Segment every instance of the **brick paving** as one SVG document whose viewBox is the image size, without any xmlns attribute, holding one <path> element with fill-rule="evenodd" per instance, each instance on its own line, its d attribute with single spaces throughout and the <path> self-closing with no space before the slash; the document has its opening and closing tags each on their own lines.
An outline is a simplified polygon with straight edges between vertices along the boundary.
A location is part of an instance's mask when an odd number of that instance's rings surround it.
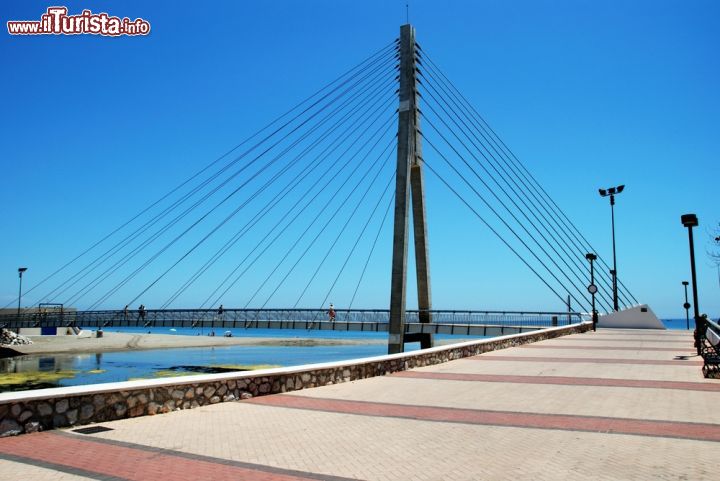
<svg viewBox="0 0 720 481">
<path fill-rule="evenodd" d="M 0 439 L 0 481 L 24 479 L 72 480 L 229 479 L 288 480 L 320 479 L 413 480 L 474 480 L 478 479 L 577 480 L 717 479 L 717 454 L 720 447 L 720 381 L 704 379 L 692 350 L 692 334 L 676 331 L 603 330 L 540 342 L 536 348 L 519 347 L 388 376 L 148 417 L 102 423 L 113 430 L 91 435 L 57 431 Z"/>
</svg>

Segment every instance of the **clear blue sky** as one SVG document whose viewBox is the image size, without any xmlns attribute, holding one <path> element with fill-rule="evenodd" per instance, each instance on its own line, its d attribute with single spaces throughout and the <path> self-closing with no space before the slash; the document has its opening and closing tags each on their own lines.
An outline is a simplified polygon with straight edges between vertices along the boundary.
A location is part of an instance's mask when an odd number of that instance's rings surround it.
<svg viewBox="0 0 720 481">
<path fill-rule="evenodd" d="M 146 37 L 47 36 L 22 38 L 0 33 L 1 87 L 4 113 L 0 122 L 2 237 L 0 253 L 0 304 L 7 304 L 17 296 L 17 266 L 29 266 L 24 285 L 28 288 L 200 168 L 330 80 L 394 39 L 405 20 L 405 1 L 279 1 L 184 3 L 166 1 L 66 2 L 71 14 L 86 9 L 150 21 L 153 33 Z M 701 222 L 696 238 L 700 307 L 715 317 L 720 314 L 720 289 L 716 267 L 706 258 L 711 230 L 720 220 L 717 183 L 720 172 L 720 55 L 720 4 L 716 1 L 500 1 L 434 2 L 410 1 L 410 19 L 417 29 L 418 41 L 509 145 L 606 260 L 612 259 L 609 203 L 598 196 L 597 188 L 623 183 L 628 186 L 615 207 L 619 274 L 635 296 L 663 317 L 684 317 L 681 281 L 689 278 L 687 235 L 679 220 L 681 213 L 696 212 Z M 560 302 L 452 197 L 428 177 L 428 210 L 434 304 L 436 308 L 561 309 Z M 383 235 L 355 308 L 388 306 L 390 237 Z M 38 19 L 51 2 L 6 1 L 0 4 L 3 27 L 6 20 Z M 171 284 L 150 291 L 140 300 L 151 309 L 161 303 L 173 289 Z M 176 305 L 195 306 L 215 278 L 211 276 Z M 199 254 L 175 277 L 176 286 L 206 258 Z M 295 295 L 289 291 L 272 300 L 278 306 L 293 304 Z M 131 291 L 104 304 L 110 308 L 121 308 Z M 332 296 L 339 308 L 349 301 L 344 291 Z M 241 304 L 239 294 L 224 301 L 226 306 Z M 313 307 L 323 298 L 314 293 L 306 304 Z"/>
</svg>

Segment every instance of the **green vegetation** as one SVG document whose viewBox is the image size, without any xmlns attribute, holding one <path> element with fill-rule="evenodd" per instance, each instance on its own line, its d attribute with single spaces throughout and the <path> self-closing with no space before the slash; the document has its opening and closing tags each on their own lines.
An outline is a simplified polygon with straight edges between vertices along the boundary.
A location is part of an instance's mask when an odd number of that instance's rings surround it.
<svg viewBox="0 0 720 481">
<path fill-rule="evenodd" d="M 199 374 L 210 374 L 267 369 L 281 367 L 280 365 L 263 364 L 251 365 L 238 364 L 238 365 L 225 364 L 223 365 L 197 366 L 188 365 L 174 366 L 164 369 L 158 369 L 153 374 L 153 378 L 160 378 L 184 376 Z M 146 378 L 131 378 L 130 380 L 148 379 Z"/>
<path fill-rule="evenodd" d="M 0 374 L 0 391 L 19 391 L 48 388 L 57 387 L 61 379 L 65 379 L 74 378 L 78 371 L 74 370 L 63 370 L 59 371 L 35 371 L 29 372 L 7 373 Z"/>
</svg>

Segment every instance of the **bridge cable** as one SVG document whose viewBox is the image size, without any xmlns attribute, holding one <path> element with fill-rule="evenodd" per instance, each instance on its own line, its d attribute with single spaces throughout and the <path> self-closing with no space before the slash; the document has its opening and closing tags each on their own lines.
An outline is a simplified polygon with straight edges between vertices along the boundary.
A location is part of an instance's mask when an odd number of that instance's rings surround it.
<svg viewBox="0 0 720 481">
<path fill-rule="evenodd" d="M 564 241 L 563 237 L 554 227 L 542 213 L 538 211 L 540 218 L 525 200 L 529 200 L 531 205 L 533 204 L 520 187 L 483 142 L 475 137 L 470 135 L 468 125 L 446 100 L 441 101 L 431 92 L 426 90 L 430 98 L 435 101 L 444 113 L 450 118 L 457 129 L 452 128 L 434 108 L 431 103 L 427 103 L 430 109 L 473 157 L 476 161 L 493 180 L 523 216 L 541 236 L 565 265 L 583 285 L 587 272 L 587 266 L 583 259 L 578 263 L 577 257 L 572 254 L 559 242 L 550 242 L 555 237 L 548 231 L 548 226 L 552 229 L 556 237 Z M 457 134 L 459 129 L 485 160 L 493 170 L 504 182 L 507 187 L 523 205 L 525 209 L 521 208 L 514 200 L 493 174 L 486 169 L 468 146 Z M 544 227 L 544 231 L 549 235 L 550 239 L 541 231 L 537 224 L 528 217 L 527 211 Z M 559 247 L 567 257 L 573 260 L 574 267 L 570 266 L 563 255 L 556 249 L 555 244 Z M 422 86 L 427 83 L 440 97 L 440 94 L 430 82 L 423 82 Z M 488 153 L 490 158 L 482 151 L 475 141 L 479 143 Z M 426 80 L 429 76 L 422 75 Z M 463 125 L 458 124 L 458 119 Z M 511 181 L 514 186 L 510 185 Z"/>
<path fill-rule="evenodd" d="M 463 140 L 455 133 L 457 129 L 453 129 L 434 108 L 431 103 L 427 103 L 429 108 L 455 137 L 481 168 L 495 183 L 500 190 L 520 213 L 540 235 L 561 261 L 570 271 L 580 283 L 580 287 L 568 276 L 562 268 L 536 238 L 506 204 L 465 159 L 434 124 L 421 112 L 422 116 L 463 161 L 466 165 L 517 223 L 530 237 L 553 264 L 583 297 L 586 293 L 584 286 L 584 279 L 579 276 L 577 270 L 570 266 L 566 260 L 549 240 L 536 224 L 531 220 L 525 212 L 510 195 L 498 180 L 477 157 Z M 481 152 L 480 153 L 489 164 L 489 159 Z M 428 92 L 432 99 L 437 101 L 433 94 Z M 441 106 L 446 115 L 450 114 Z M 455 122 L 456 126 L 462 130 L 460 126 Z"/>
<path fill-rule="evenodd" d="M 175 187 L 128 220 L 94 243 L 75 257 L 42 279 L 32 287 L 26 290 L 26 295 L 30 293 L 51 279 L 84 256 L 95 248 L 149 211 L 179 190 L 236 150 L 303 105 L 363 65 L 369 62 L 374 62 L 378 56 L 390 50 L 397 50 L 397 40 L 385 46 L 320 89 L 250 136 Z M 18 300 L 16 299 L 3 307 L 6 308 Z"/>
<path fill-rule="evenodd" d="M 247 308 L 248 306 L 291 253 L 307 233 L 327 209 L 338 193 L 342 191 L 343 185 L 341 185 L 330 197 L 308 226 L 276 265 L 270 273 L 256 290 L 243 307 Z M 379 163 L 380 158 L 392 145 L 396 138 L 393 138 L 377 160 L 369 166 L 369 167 L 333 213 L 329 217 L 334 217 L 340 211 L 371 172 L 374 166 Z M 327 223 L 310 243 L 300 257 L 290 269 L 267 299 L 263 305 L 265 306 L 297 266 L 327 227 Z M 365 158 L 369 155 L 369 151 Z"/>
<path fill-rule="evenodd" d="M 388 204 L 374 240 L 360 275 L 356 286 L 348 306 L 348 310 L 352 309 L 356 296 L 365 274 L 369 263 L 374 252 L 383 227 L 384 226 L 395 198 L 395 193 L 393 192 L 389 200 Z"/>
<path fill-rule="evenodd" d="M 137 247 L 109 269 L 106 270 L 104 274 L 110 272 L 119 265 L 124 265 L 128 259 L 133 257 L 138 251 L 143 249 L 159 237 L 165 232 L 181 220 L 188 214 L 209 198 L 231 180 L 242 172 L 257 159 L 282 142 L 288 136 L 286 135 L 267 149 L 259 156 L 247 165 L 237 171 L 188 208 L 184 212 L 177 216 L 143 243 Z M 290 132 L 290 134 L 299 129 L 302 125 L 318 115 L 335 101 L 341 98 L 346 94 L 351 91 L 352 87 L 339 95 L 330 103 L 320 109 L 308 119 Z M 342 107 L 350 104 L 356 100 L 355 96 L 349 96 L 341 106 Z M 365 91 L 372 86 L 372 82 L 361 92 Z M 136 234 L 132 240 L 138 237 L 141 234 Z M 340 109 L 336 109 L 335 113 L 339 110 Z"/>
<path fill-rule="evenodd" d="M 293 142 L 290 146 L 285 148 L 282 153 L 274 158 L 259 171 L 252 175 L 250 179 L 246 181 L 218 203 L 174 240 L 170 243 L 172 244 L 184 235 L 212 212 L 224 203 L 263 171 L 279 159 L 293 147 L 307 138 L 312 132 L 347 105 L 351 104 L 350 100 L 355 101 L 358 99 L 353 96 L 307 132 Z M 333 103 L 330 103 L 319 110 L 310 117 L 291 130 L 291 132 L 275 143 L 253 159 L 248 165 L 250 165 L 267 153 L 274 147 L 278 145 L 291 134 L 297 131 L 311 120 L 328 108 Z M 148 261 L 141 267 L 119 284 L 102 299 L 98 302 L 104 301 L 110 295 L 125 284 L 141 270 L 149 265 Z M 172 225 L 168 224 L 162 231 L 158 231 L 158 236 Z M 173 220 L 173 225 L 182 218 L 180 216 Z M 181 216 L 183 217 L 191 211 L 187 209 Z M 349 89 L 334 100 L 341 98 L 344 94 L 350 91 Z M 166 245 L 162 250 L 164 252 L 170 245 Z M 150 262 L 160 254 L 158 253 Z M 233 177 L 239 173 L 238 171 Z"/>
<path fill-rule="evenodd" d="M 350 251 L 346 257 L 340 269 L 328 291 L 320 305 L 320 309 L 324 308 L 327 301 L 350 260 L 363 237 L 368 227 L 375 215 L 382 201 L 389 191 L 396 174 L 397 173 L 393 171 L 385 188 L 367 219 Z M 390 198 L 394 197 L 392 194 Z"/>
<path fill-rule="evenodd" d="M 519 172 L 531 186 L 527 185 L 524 180 L 520 179 L 527 189 L 538 201 L 539 205 L 550 214 L 559 227 L 558 218 L 565 226 L 565 230 L 571 234 L 574 239 L 573 244 L 581 251 L 585 251 L 578 247 L 576 242 L 580 242 L 578 235 L 593 252 L 597 252 L 562 210 L 536 180 L 529 171 L 495 132 L 484 119 L 448 78 L 423 51 L 423 59 L 428 61 L 429 67 L 438 73 L 444 80 L 445 85 L 449 85 L 448 89 L 452 89 L 454 99 L 460 98 L 466 112 L 470 112 L 473 118 L 472 122 L 486 132 L 489 130 L 492 134 L 493 143 L 503 151 L 504 156 L 508 161 L 508 167 L 512 163 L 515 169 L 521 168 L 525 173 Z M 637 304 L 637 299 L 625 288 L 628 294 Z M 600 255 L 597 256 L 603 264 L 608 267 Z M 606 276 L 605 272 L 599 269 L 600 276 Z M 544 192 L 544 196 L 540 195 L 540 191 Z M 624 289 L 624 284 L 618 279 Z M 552 214 L 546 208 L 549 207 Z M 573 227 L 570 230 L 568 224 Z"/>
<path fill-rule="evenodd" d="M 207 179 L 204 183 L 193 191 L 187 194 L 184 198 L 179 200 L 160 214 L 146 223 L 133 233 L 128 236 L 122 241 L 114 246 L 114 253 L 112 248 L 103 255 L 108 254 L 112 255 L 120 249 L 139 237 L 142 233 L 144 228 L 148 225 L 153 224 L 158 218 L 162 217 L 183 201 L 189 196 L 197 192 L 197 189 L 204 187 L 211 179 Z M 217 191 L 232 178 L 236 176 L 248 167 L 245 166 L 234 174 L 222 184 L 218 186 L 188 209 L 184 213 L 177 217 L 167 225 L 168 228 L 176 223 L 188 213 L 206 200 Z M 225 170 L 235 163 L 235 162 L 249 153 L 262 144 L 266 140 L 275 134 L 273 133 L 251 148 L 240 156 L 234 161 L 219 172 L 221 172 Z M 374 68 L 370 74 L 366 74 L 361 80 L 357 82 L 349 89 L 345 90 L 342 94 L 331 101 L 331 103 L 349 92 L 354 87 L 360 84 L 361 81 L 367 80 L 368 76 L 373 75 L 373 73 L 378 71 L 378 68 Z M 324 98 L 338 90 L 334 89 L 329 94 L 323 97 Z M 291 122 L 298 118 L 299 116 L 294 117 L 290 122 Z M 77 281 L 71 284 L 71 286 L 77 284 Z M 57 291 L 57 287 L 50 295 Z M 91 262 L 85 269 L 93 264 Z M 309 109 L 307 109 L 299 115 L 301 115 Z M 94 270 L 97 266 L 90 270 L 90 271 Z M 66 289 L 61 292 L 64 292 L 68 289 Z"/>
<path fill-rule="evenodd" d="M 533 202 L 521 187 L 517 185 L 512 176 L 508 174 L 506 170 L 502 165 L 498 164 L 515 186 L 515 189 L 512 189 L 518 197 L 523 203 L 526 207 L 533 215 L 537 220 L 538 218 L 534 211 L 530 209 L 528 205 L 523 201 L 523 197 L 531 202 L 529 203 L 534 206 L 537 211 L 546 223 L 542 225 L 548 225 L 554 232 L 558 239 L 562 240 L 562 244 L 564 244 L 568 249 L 572 249 L 566 240 L 564 235 L 563 235 L 555 229 L 554 225 L 550 223 L 547 219 L 544 214 L 537 209 L 537 205 Z M 601 292 L 607 296 L 608 302 L 611 302 L 610 283 L 606 281 L 605 277 L 599 276 L 599 281 L 598 285 L 602 290 Z M 580 256 L 580 260 L 578 263 L 578 258 L 569 254 L 565 248 L 560 244 L 558 244 L 561 249 L 567 255 L 575 261 L 574 263 L 577 267 L 579 265 L 581 272 L 585 273 L 587 269 L 584 264 L 583 260 L 584 256 L 582 253 Z M 490 152 L 486 144 L 485 144 L 476 137 L 478 141 L 488 152 L 497 162 L 497 158 Z M 577 251 L 581 253 L 584 252 L 580 249 L 577 249 L 577 245 L 575 244 Z M 485 136 L 480 131 L 480 135 L 487 140 Z M 602 299 L 603 298 L 599 298 L 601 306 L 603 304 Z M 605 290 L 602 283 L 604 280 L 605 282 Z M 466 136 L 470 137 L 466 131 L 465 133 Z M 504 178 L 505 182 L 507 183 L 507 178 Z M 557 222 L 553 217 L 553 220 L 556 224 Z M 512 175 L 516 175 L 513 171 Z M 464 121 L 463 120 L 463 124 L 466 125 Z M 608 306 L 607 302 L 605 305 Z M 522 194 L 522 197 L 519 195 Z"/>
<path fill-rule="evenodd" d="M 227 293 L 282 235 L 299 217 L 324 191 L 323 186 L 312 186 L 301 198 L 307 198 L 311 190 L 315 187 L 319 187 L 315 195 L 311 197 L 294 217 L 290 221 L 265 247 L 243 271 L 236 275 L 234 279 L 214 301 L 211 305 L 217 305 L 220 301 Z M 211 297 L 215 295 L 220 288 L 238 271 L 247 260 L 261 245 L 262 240 L 245 257 L 211 294 L 203 303 L 202 306 L 206 305 Z M 370 152 L 374 149 L 378 142 L 376 142 L 362 159 L 358 162 L 354 164 L 354 168 L 344 181 L 340 182 L 340 186 L 331 197 L 333 197 L 342 190 L 352 177 L 360 168 L 368 158 Z M 304 235 L 327 208 L 329 204 L 329 202 L 317 213 L 316 217 L 305 230 Z M 291 209 L 275 225 L 265 237 L 269 237 L 291 212 Z M 352 164 L 347 161 L 341 168 L 336 175 L 343 171 L 347 167 Z M 392 124 L 389 124 L 380 138 L 386 134 Z M 387 148 L 395 141 L 396 136 L 393 136 Z M 289 251 L 285 256 L 289 256 Z M 300 239 L 295 242 L 299 243 Z"/>
<path fill-rule="evenodd" d="M 485 226 L 489 229 L 526 265 L 563 303 L 566 301 L 530 264 L 514 249 L 500 233 L 496 230 L 471 206 L 469 202 L 464 199 L 457 190 L 452 187 L 450 183 L 445 180 L 425 159 L 423 164 L 451 191 L 457 196 L 460 201 L 468 207 Z"/>
<path fill-rule="evenodd" d="M 533 256 L 548 272 L 578 305 L 583 305 L 570 291 L 566 286 L 540 258 L 527 244 L 522 238 L 500 215 L 485 198 L 467 179 L 427 137 L 427 136 L 421 133 L 424 140 L 451 168 L 497 217 L 503 224 L 526 248 Z M 459 158 L 465 162 L 463 157 L 456 152 Z M 479 180 L 484 183 L 478 175 Z M 494 230 L 492 232 L 498 232 Z"/>
<path fill-rule="evenodd" d="M 311 163 L 305 166 L 303 170 L 299 173 L 299 177 L 293 179 L 283 187 L 283 189 L 272 199 L 249 221 L 220 249 L 214 254 L 212 258 L 199 268 L 191 278 L 179 289 L 173 295 L 161 308 L 165 308 L 172 302 L 204 273 L 211 266 L 223 255 L 243 236 L 259 222 L 292 191 L 299 187 L 301 182 L 313 171 L 333 154 L 342 144 L 348 138 L 363 128 L 365 121 L 350 126 Z M 345 151 L 338 159 L 343 157 L 350 150 L 359 137 Z M 371 122 L 370 126 L 374 125 L 380 117 L 378 116 Z M 322 175 L 327 175 L 328 170 Z"/>
</svg>

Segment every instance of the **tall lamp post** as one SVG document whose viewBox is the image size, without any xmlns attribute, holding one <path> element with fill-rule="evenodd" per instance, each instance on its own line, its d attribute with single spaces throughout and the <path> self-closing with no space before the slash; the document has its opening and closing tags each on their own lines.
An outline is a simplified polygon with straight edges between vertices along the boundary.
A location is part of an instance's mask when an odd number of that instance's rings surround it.
<svg viewBox="0 0 720 481">
<path fill-rule="evenodd" d="M 596 328 L 598 320 L 598 315 L 595 304 L 595 296 L 598 290 L 597 286 L 594 283 L 594 262 L 597 258 L 596 254 L 590 253 L 586 254 L 586 258 L 590 263 L 590 284 L 588 287 L 588 291 L 592 297 L 592 313 L 593 331 L 596 331 Z"/>
<path fill-rule="evenodd" d="M 701 340 L 702 333 L 704 332 L 704 326 L 700 317 L 698 303 L 698 298 L 694 250 L 693 227 L 699 226 L 699 224 L 696 214 L 686 214 L 681 216 L 681 223 L 688 229 L 689 241 L 691 272 L 691 278 L 693 289 L 693 300 L 694 316 L 696 328 L 694 332 L 695 336 L 695 344 L 698 356 L 700 354 Z"/>
<path fill-rule="evenodd" d="M 28 269 L 25 267 L 20 267 L 18 268 L 19 280 L 19 290 L 18 305 L 17 314 L 18 318 L 20 317 L 21 307 L 22 286 L 22 282 L 23 274 Z"/>
<path fill-rule="evenodd" d="M 689 309 L 691 306 L 688 301 L 688 288 L 689 282 L 687 281 L 682 281 L 682 285 L 684 286 L 685 294 L 685 302 L 683 306 L 686 311 L 686 329 L 689 330 Z"/>
<path fill-rule="evenodd" d="M 720 287 L 720 261 L 715 265 L 717 266 L 718 276 L 718 281 Z M 720 244 L 720 236 L 719 236 L 714 239 L 716 243 Z"/>
<path fill-rule="evenodd" d="M 599 192 L 602 197 L 610 197 L 611 212 L 612 232 L 613 258 L 613 268 L 610 272 L 612 276 L 613 284 L 613 303 L 615 312 L 619 310 L 617 287 L 617 272 L 616 255 L 615 240 L 614 215 L 615 195 L 622 193 L 625 187 L 624 185 L 619 185 L 619 186 L 606 189 L 599 189 Z"/>
</svg>

